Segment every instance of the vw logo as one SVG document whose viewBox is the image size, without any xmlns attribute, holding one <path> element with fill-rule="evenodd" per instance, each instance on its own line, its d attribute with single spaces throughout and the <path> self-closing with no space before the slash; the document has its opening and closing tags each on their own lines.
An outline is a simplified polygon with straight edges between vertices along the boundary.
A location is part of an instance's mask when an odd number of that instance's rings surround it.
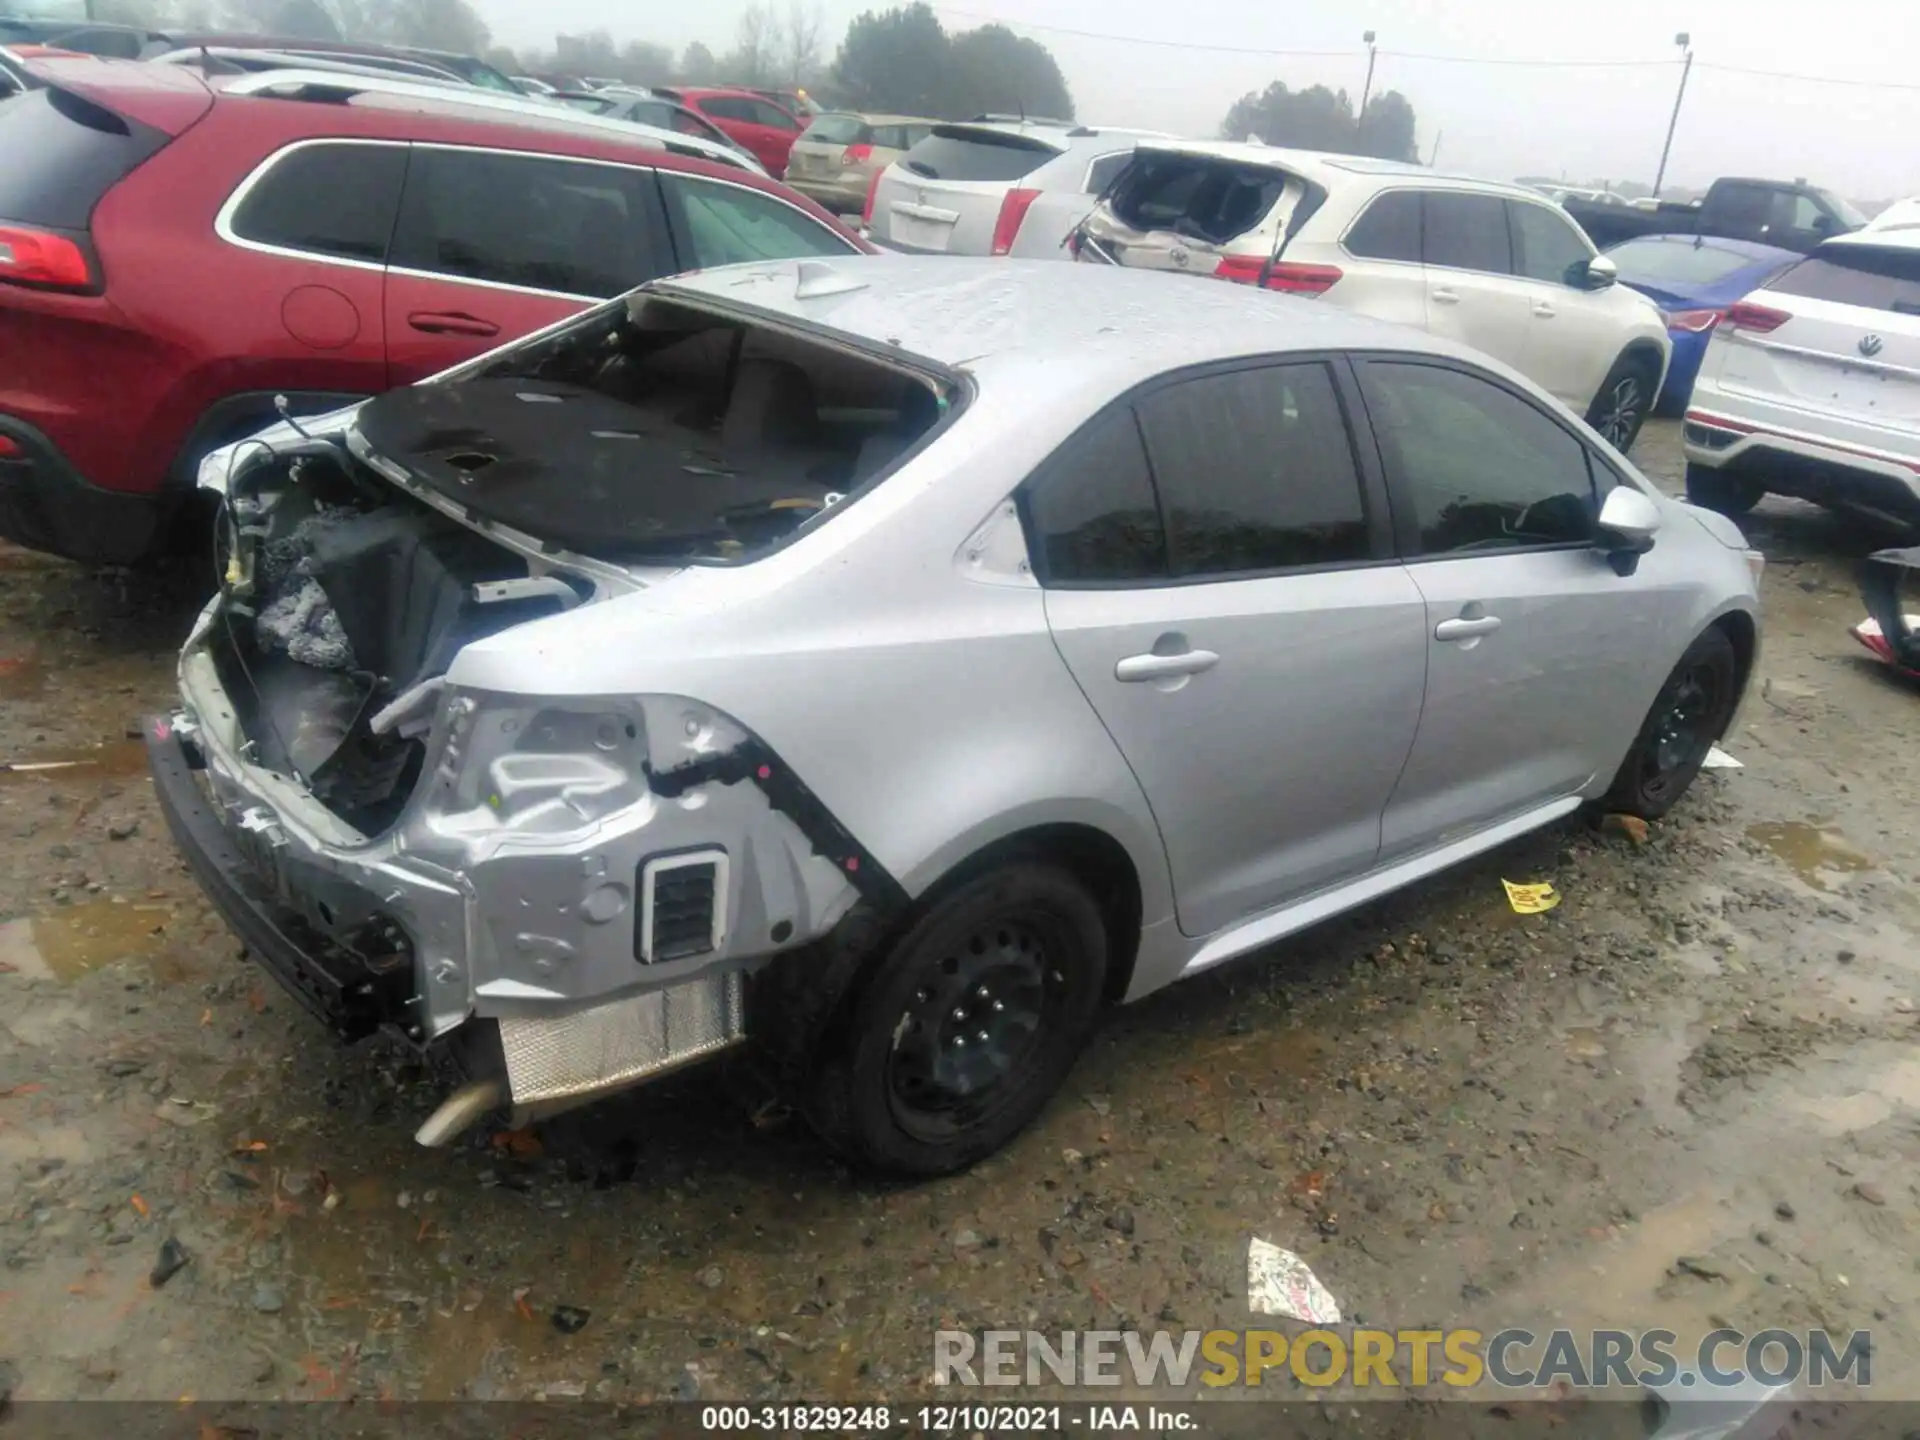
<svg viewBox="0 0 1920 1440">
<path fill-rule="evenodd" d="M 1177 268 L 1187 268 L 1190 261 L 1190 252 L 1182 248 L 1176 247 L 1171 250 L 1169 258 Z"/>
<path fill-rule="evenodd" d="M 1883 341 L 1878 335 L 1869 333 L 1861 338 L 1857 347 L 1862 356 L 1871 357 L 1878 355 L 1883 348 Z"/>
</svg>

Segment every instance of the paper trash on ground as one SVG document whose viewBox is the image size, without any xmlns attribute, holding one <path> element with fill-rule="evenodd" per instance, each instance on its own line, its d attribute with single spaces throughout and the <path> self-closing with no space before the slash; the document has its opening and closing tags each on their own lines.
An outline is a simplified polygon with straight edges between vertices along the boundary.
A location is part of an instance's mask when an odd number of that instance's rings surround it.
<svg viewBox="0 0 1920 1440">
<path fill-rule="evenodd" d="M 1702 769 L 1737 769 L 1744 768 L 1743 762 L 1739 761 L 1716 744 L 1711 747 L 1702 765 Z"/>
<path fill-rule="evenodd" d="M 1560 897 L 1550 883 L 1517 884 L 1503 879 L 1502 883 L 1511 907 L 1517 913 L 1525 915 L 1542 913 L 1560 904 Z"/>
<path fill-rule="evenodd" d="M 1249 1306 L 1253 1313 L 1284 1316 L 1323 1326 L 1341 1323 L 1340 1305 L 1299 1256 L 1254 1236 L 1250 1242 L 1248 1261 L 1248 1286 Z"/>
</svg>

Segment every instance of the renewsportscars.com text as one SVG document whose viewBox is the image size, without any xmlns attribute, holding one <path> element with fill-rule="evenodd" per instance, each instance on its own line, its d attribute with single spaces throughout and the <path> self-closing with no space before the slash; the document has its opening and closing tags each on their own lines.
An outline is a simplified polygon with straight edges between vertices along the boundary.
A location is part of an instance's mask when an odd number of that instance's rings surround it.
<svg viewBox="0 0 1920 1440">
<path fill-rule="evenodd" d="M 1107 1330 L 1047 1332 L 1007 1330 L 935 1332 L 934 1383 L 963 1386 L 1255 1386 L 1292 1380 L 1308 1386 L 1421 1387 L 1435 1383 L 1466 1389 L 1486 1383 L 1508 1389 L 1529 1389 L 1563 1382 L 1578 1387 L 1732 1387 L 1751 1379 L 1774 1385 L 1871 1384 L 1871 1336 L 1864 1330 L 1840 1336 L 1821 1330 L 1714 1331 L 1689 1348 L 1672 1331 L 1572 1330 L 1390 1330 L 1358 1328 L 1345 1331 L 1311 1329 L 1291 1336 L 1278 1330 L 1151 1332 Z"/>
</svg>

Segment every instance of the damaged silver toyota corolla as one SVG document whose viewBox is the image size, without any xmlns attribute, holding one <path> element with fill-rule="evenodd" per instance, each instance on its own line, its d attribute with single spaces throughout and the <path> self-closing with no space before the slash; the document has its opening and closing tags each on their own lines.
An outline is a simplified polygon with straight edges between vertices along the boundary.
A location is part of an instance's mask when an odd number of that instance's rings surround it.
<svg viewBox="0 0 1920 1440">
<path fill-rule="evenodd" d="M 1757 562 L 1729 521 L 1665 500 L 1567 411 L 1507 370 L 1437 339 L 1309 304 L 1116 268 L 892 259 L 740 266 L 656 283 L 423 384 L 216 452 L 199 479 L 221 498 L 221 585 L 180 658 L 181 709 L 147 727 L 157 792 L 192 868 L 262 967 L 347 1038 L 386 1030 L 456 1062 L 465 1076 L 419 1134 L 436 1144 L 498 1106 L 525 1120 L 619 1089 L 752 1037 L 822 1134 L 861 1163 L 918 1175 L 958 1169 L 1002 1144 L 1046 1104 L 1108 1002 L 1143 995 L 1601 799 L 1652 816 L 1676 801 L 1727 724 L 1755 659 Z"/>
</svg>

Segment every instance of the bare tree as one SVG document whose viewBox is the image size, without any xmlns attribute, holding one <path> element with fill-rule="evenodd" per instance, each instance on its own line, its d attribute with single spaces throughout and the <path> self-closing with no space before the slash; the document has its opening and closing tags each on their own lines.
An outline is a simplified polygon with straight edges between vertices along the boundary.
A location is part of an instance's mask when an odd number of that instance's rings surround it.
<svg viewBox="0 0 1920 1440">
<path fill-rule="evenodd" d="M 769 0 L 757 0 L 743 10 L 737 26 L 735 47 L 724 63 L 725 77 L 734 83 L 763 86 L 775 77 L 781 40 L 779 19 Z"/>
<path fill-rule="evenodd" d="M 783 68 L 789 83 L 797 86 L 814 75 L 820 65 L 820 54 L 825 25 L 823 13 L 817 0 L 790 0 L 785 23 L 781 37 Z"/>
</svg>

